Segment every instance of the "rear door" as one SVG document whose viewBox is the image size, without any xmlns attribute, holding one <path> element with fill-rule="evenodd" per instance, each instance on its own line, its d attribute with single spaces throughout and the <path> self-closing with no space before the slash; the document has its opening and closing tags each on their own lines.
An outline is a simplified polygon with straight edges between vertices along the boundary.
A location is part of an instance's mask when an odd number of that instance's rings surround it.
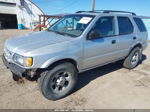
<svg viewBox="0 0 150 112">
<path fill-rule="evenodd" d="M 131 18 L 122 16 L 118 16 L 117 18 L 118 28 L 118 41 L 119 39 L 118 46 L 118 52 L 117 56 L 118 58 L 122 58 L 126 56 L 127 56 L 128 53 L 133 43 L 136 42 L 137 39 L 135 31 L 133 25 Z"/>
</svg>

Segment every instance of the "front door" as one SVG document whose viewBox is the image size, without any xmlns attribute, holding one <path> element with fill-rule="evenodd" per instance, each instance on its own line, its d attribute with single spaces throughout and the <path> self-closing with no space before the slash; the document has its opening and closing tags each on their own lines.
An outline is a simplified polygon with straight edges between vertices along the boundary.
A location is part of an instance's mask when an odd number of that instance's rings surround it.
<svg viewBox="0 0 150 112">
<path fill-rule="evenodd" d="M 98 31 L 100 35 L 99 38 L 98 38 L 91 40 L 86 40 L 84 46 L 84 69 L 89 69 L 87 68 L 92 67 L 107 63 L 108 63 L 116 59 L 117 51 L 118 37 L 116 35 L 115 37 L 116 31 L 115 32 L 116 26 L 116 18 L 112 16 L 111 17 L 107 16 L 99 18 L 99 19 L 95 24 L 89 33 L 94 30 L 96 30 Z"/>
</svg>

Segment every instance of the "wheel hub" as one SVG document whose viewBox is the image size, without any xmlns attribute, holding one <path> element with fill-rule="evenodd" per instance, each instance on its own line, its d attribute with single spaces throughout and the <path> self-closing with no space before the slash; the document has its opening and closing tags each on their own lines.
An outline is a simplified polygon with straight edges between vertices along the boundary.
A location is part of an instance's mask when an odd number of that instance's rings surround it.
<svg viewBox="0 0 150 112">
<path fill-rule="evenodd" d="M 132 65 L 138 64 L 137 63 L 139 59 L 139 55 L 137 51 L 133 56 L 131 62 Z"/>
<path fill-rule="evenodd" d="M 61 72 L 57 74 L 53 77 L 51 84 L 51 87 L 53 91 L 58 92 L 62 91 L 66 89 L 70 83 L 71 79 L 70 77 L 70 73 L 66 72 Z"/>
<path fill-rule="evenodd" d="M 56 84 L 59 86 L 63 86 L 64 85 L 66 80 L 65 77 L 62 76 L 60 77 L 56 80 Z"/>
</svg>

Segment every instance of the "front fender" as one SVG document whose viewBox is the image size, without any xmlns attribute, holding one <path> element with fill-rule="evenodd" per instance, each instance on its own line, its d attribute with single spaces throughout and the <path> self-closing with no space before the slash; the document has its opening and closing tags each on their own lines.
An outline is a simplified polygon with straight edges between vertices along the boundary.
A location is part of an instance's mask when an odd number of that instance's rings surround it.
<svg viewBox="0 0 150 112">
<path fill-rule="evenodd" d="M 58 56 L 51 58 L 44 63 L 40 68 L 47 68 L 52 64 L 58 61 L 65 59 L 71 59 L 75 61 L 78 67 L 79 70 L 81 67 L 81 59 L 80 59 L 76 57 L 71 55 L 66 55 L 68 56 Z"/>
</svg>

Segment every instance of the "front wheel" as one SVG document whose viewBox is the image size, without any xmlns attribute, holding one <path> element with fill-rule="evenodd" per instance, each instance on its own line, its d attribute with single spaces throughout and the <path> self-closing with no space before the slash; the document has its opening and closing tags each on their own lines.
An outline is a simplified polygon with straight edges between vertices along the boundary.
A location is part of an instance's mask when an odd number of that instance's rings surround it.
<svg viewBox="0 0 150 112">
<path fill-rule="evenodd" d="M 123 65 L 125 68 L 132 69 L 136 67 L 138 65 L 142 54 L 140 49 L 141 48 L 137 47 L 135 48 L 131 51 L 131 52 L 126 58 L 124 61 Z"/>
<path fill-rule="evenodd" d="M 56 100 L 64 97 L 68 95 L 73 89 L 77 81 L 77 71 L 73 64 L 69 63 L 63 63 L 61 64 L 60 64 L 56 66 L 52 69 L 44 72 L 42 73 L 39 81 L 40 87 L 42 93 L 47 99 L 52 100 Z"/>
</svg>

